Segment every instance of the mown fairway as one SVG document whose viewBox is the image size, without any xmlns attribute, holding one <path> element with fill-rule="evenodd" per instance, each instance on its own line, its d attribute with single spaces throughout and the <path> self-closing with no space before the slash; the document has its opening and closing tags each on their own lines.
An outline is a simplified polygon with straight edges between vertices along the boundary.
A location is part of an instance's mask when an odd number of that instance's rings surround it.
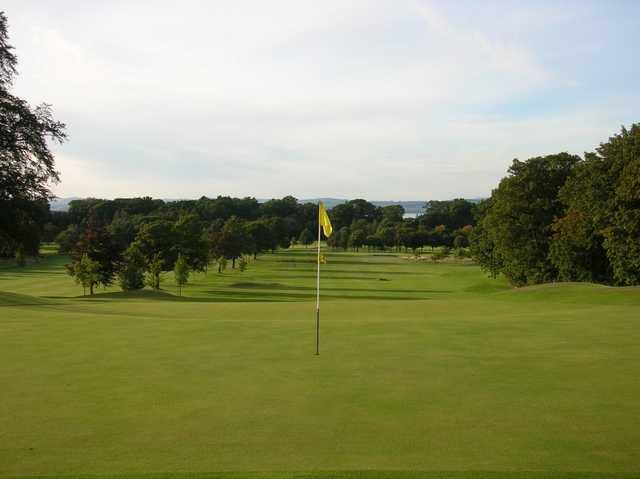
<svg viewBox="0 0 640 479">
<path fill-rule="evenodd" d="M 182 298 L 175 297 L 170 274 L 163 284 L 165 293 L 122 294 L 116 287 L 87 299 L 63 270 L 64 258 L 53 255 L 23 270 L 0 268 L 0 476 L 164 473 L 168 474 L 237 471 L 208 477 L 358 477 L 445 478 L 637 477 L 640 469 L 640 289 L 566 284 L 510 290 L 502 279 L 491 280 L 471 264 L 416 262 L 389 255 L 331 253 L 323 271 L 321 356 L 315 357 L 315 267 L 313 251 L 297 250 L 262 256 L 243 273 L 232 271 L 195 275 Z M 307 471 L 287 474 L 272 471 Z M 328 474 L 313 471 L 348 471 Z"/>
</svg>

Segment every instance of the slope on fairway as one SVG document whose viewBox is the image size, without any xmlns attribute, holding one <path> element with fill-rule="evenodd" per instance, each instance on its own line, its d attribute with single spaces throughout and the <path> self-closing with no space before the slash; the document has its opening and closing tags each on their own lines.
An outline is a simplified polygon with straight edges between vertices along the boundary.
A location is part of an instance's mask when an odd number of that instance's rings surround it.
<svg viewBox="0 0 640 479">
<path fill-rule="evenodd" d="M 311 250 L 266 255 L 243 272 L 196 274 L 183 299 L 173 295 L 170 274 L 165 280 L 166 291 L 125 294 L 112 287 L 91 298 L 78 297 L 82 290 L 59 270 L 66 259 L 52 255 L 25 270 L 0 269 L 0 476 L 109 474 L 200 473 L 200 477 L 238 477 L 435 478 L 632 477 L 640 468 L 640 385 L 636 372 L 640 359 L 639 290 L 575 284 L 509 290 L 503 280 L 489 280 L 474 266 L 464 263 L 440 264 L 402 260 L 391 255 L 331 254 L 323 270 L 322 355 L 314 357 L 314 264 Z M 284 473 L 268 471 L 338 471 L 342 473 Z M 215 476 L 211 471 L 238 471 Z"/>
</svg>

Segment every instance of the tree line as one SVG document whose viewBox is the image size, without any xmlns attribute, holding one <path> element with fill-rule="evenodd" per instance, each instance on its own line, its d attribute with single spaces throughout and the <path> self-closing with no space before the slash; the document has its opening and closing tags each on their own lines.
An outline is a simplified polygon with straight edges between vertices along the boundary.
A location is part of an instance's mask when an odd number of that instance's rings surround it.
<svg viewBox="0 0 640 479">
<path fill-rule="evenodd" d="M 254 198 L 234 198 L 220 196 L 214 199 L 203 197 L 197 200 L 165 201 L 147 197 L 109 200 L 91 198 L 71 201 L 68 212 L 55 214 L 56 228 L 61 230 L 55 238 L 61 252 L 69 254 L 72 262 L 66 268 L 92 295 L 96 286 L 107 286 L 118 281 L 123 290 L 134 290 L 148 286 L 159 290 L 162 273 L 173 271 L 180 286 L 185 284 L 191 271 L 205 271 L 213 264 L 221 274 L 230 262 L 232 268 L 247 269 L 249 258 L 294 244 L 309 245 L 316 241 L 318 207 L 314 204 L 302 203 L 290 196 L 260 203 Z M 469 242 L 476 206 L 467 200 L 437 201 L 427 203 L 427 213 L 416 218 L 404 218 L 404 209 L 399 205 L 378 207 L 363 199 L 356 199 L 334 207 L 329 213 L 336 232 L 327 242 L 329 247 L 358 250 L 363 247 L 382 250 L 389 248 L 411 250 L 428 246 L 466 247 Z"/>
<path fill-rule="evenodd" d="M 629 129 L 623 128 L 592 152 L 585 153 L 584 157 L 562 153 L 534 158 L 524 161 L 514 160 L 508 171 L 508 176 L 502 179 L 490 198 L 480 204 L 478 222 L 471 236 L 471 252 L 484 269 L 493 274 L 502 273 L 516 286 L 555 281 L 583 281 L 615 285 L 640 285 L 640 124 L 634 124 Z"/>
</svg>

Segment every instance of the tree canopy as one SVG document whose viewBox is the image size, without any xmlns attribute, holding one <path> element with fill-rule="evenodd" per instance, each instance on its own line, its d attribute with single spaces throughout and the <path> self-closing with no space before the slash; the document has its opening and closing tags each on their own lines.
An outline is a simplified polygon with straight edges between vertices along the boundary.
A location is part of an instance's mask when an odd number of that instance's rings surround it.
<svg viewBox="0 0 640 479">
<path fill-rule="evenodd" d="M 41 233 L 47 216 L 48 202 L 52 197 L 49 184 L 59 181 L 59 174 L 55 168 L 54 156 L 49 147 L 48 140 L 63 142 L 66 138 L 65 125 L 54 119 L 51 106 L 46 103 L 33 107 L 24 100 L 12 94 L 11 89 L 17 70 L 17 58 L 9 41 L 7 19 L 4 12 L 0 12 L 0 211 L 0 255 L 6 256 L 11 255 L 19 248 L 32 255 L 38 254 Z"/>
</svg>

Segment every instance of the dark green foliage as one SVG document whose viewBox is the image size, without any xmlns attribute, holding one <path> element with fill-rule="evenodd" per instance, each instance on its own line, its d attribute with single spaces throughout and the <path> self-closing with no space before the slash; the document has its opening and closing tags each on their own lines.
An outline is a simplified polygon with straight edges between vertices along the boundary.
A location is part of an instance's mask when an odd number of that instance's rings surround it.
<svg viewBox="0 0 640 479">
<path fill-rule="evenodd" d="M 90 285 L 91 289 L 91 294 L 93 294 L 93 287 L 97 285 L 109 286 L 113 281 L 121 265 L 121 253 L 114 244 L 107 228 L 92 217 L 86 226 L 80 238 L 70 251 L 72 260 L 71 264 L 67 266 L 67 271 L 73 276 L 78 273 L 77 265 L 86 257 L 97 265 L 92 272 L 95 273 Z"/>
<path fill-rule="evenodd" d="M 177 259 L 174 268 L 174 274 L 179 296 L 182 296 L 182 289 L 188 282 L 190 271 L 190 267 L 184 255 L 180 254 Z"/>
<path fill-rule="evenodd" d="M 84 253 L 78 260 L 68 267 L 68 272 L 75 278 L 75 282 L 83 286 L 83 295 L 86 295 L 86 290 L 88 287 L 90 291 L 90 295 L 93 295 L 95 286 L 99 284 L 101 280 L 100 265 L 97 261 L 92 260 L 87 253 Z"/>
<path fill-rule="evenodd" d="M 204 234 L 204 226 L 196 214 L 188 214 L 180 217 L 177 222 L 173 225 L 174 242 L 174 247 L 183 258 L 190 270 L 199 271 L 204 271 L 209 261 L 209 245 Z"/>
<path fill-rule="evenodd" d="M 46 221 L 48 213 L 48 201 L 52 196 L 48 184 L 59 181 L 59 175 L 55 168 L 54 158 L 48 144 L 49 140 L 61 142 L 66 139 L 64 124 L 54 120 L 50 105 L 42 104 L 34 108 L 25 101 L 13 95 L 10 91 L 16 72 L 17 58 L 8 42 L 7 20 L 4 12 L 0 12 L 0 226 L 0 256 L 14 256 L 19 246 L 25 255 L 37 255 L 43 226 Z"/>
<path fill-rule="evenodd" d="M 425 206 L 426 213 L 418 218 L 419 222 L 427 229 L 432 229 L 439 225 L 444 225 L 449 230 L 455 230 L 463 227 L 467 225 L 475 224 L 475 220 L 474 216 L 476 206 L 472 203 L 464 199 L 456 199 L 448 201 L 429 201 Z"/>
<path fill-rule="evenodd" d="M 470 255 L 477 261 L 481 268 L 495 278 L 502 269 L 503 266 L 500 254 L 496 247 L 496 245 L 482 221 L 481 220 L 473 229 L 470 235 Z M 491 200 L 486 200 L 481 203 L 482 215 L 486 214 L 491 204 Z"/>
<path fill-rule="evenodd" d="M 351 230 L 348 242 L 349 246 L 356 250 L 356 251 L 363 246 L 366 240 L 367 236 L 367 229 L 361 226 L 359 227 L 352 227 Z"/>
<path fill-rule="evenodd" d="M 58 245 L 60 253 L 67 253 L 71 251 L 82 235 L 82 231 L 80 227 L 74 224 L 72 224 L 62 231 L 56 236 L 55 241 Z"/>
<path fill-rule="evenodd" d="M 133 247 L 129 247 L 125 253 L 123 259 L 123 264 L 118 274 L 119 284 L 124 291 L 138 290 L 144 288 L 145 282 L 144 283 L 145 263 L 144 259 L 137 248 Z"/>
<path fill-rule="evenodd" d="M 275 223 L 271 220 L 261 219 L 247 223 L 245 227 L 247 234 L 251 236 L 253 243 L 254 249 L 253 253 L 255 258 L 260 253 L 274 250 L 278 247 L 278 243 L 275 232 L 273 227 Z"/>
<path fill-rule="evenodd" d="M 640 284 L 640 125 L 635 124 L 629 129 L 623 128 L 621 132 L 599 146 L 596 152 L 585 155 L 585 159 L 577 168 L 560 193 L 560 198 L 568 211 L 554 223 L 554 240 L 551 252 L 551 259 L 560 272 L 561 279 L 602 282 L 623 285 Z"/>
<path fill-rule="evenodd" d="M 298 238 L 298 242 L 303 245 L 307 246 L 313 243 L 315 239 L 313 234 L 309 231 L 310 230 L 306 228 L 304 229 L 303 229 Z"/>
<path fill-rule="evenodd" d="M 477 239 L 481 239 L 483 248 L 491 247 L 496 250 L 489 253 L 483 251 L 475 257 L 485 269 L 495 269 L 496 265 L 495 257 L 497 253 L 500 257 L 499 270 L 515 285 L 533 284 L 554 280 L 558 275 L 558 271 L 549 258 L 550 245 L 553 234 L 552 225 L 554 220 L 564 212 L 564 208 L 558 197 L 558 193 L 580 159 L 576 156 L 565 153 L 533 158 L 523 162 L 515 160 L 508 171 L 509 175 L 501 181 L 498 187 L 493 192 L 489 203 L 479 224 Z M 475 246 L 473 251 L 477 252 L 481 247 Z"/>
<path fill-rule="evenodd" d="M 404 216 L 405 210 L 402 205 L 392 205 L 386 206 L 381 208 L 382 216 L 382 220 L 391 223 L 397 223 L 402 221 Z"/>
<path fill-rule="evenodd" d="M 235 262 L 244 252 L 254 252 L 255 246 L 252 238 L 246 229 L 245 224 L 241 219 L 234 216 L 228 219 L 220 231 L 216 232 L 211 236 L 213 257 L 222 257 L 232 260 L 232 268 L 235 268 Z"/>
<path fill-rule="evenodd" d="M 483 268 L 494 274 L 502 271 L 513 284 L 520 285 L 558 280 L 598 282 L 617 285 L 640 285 L 640 125 L 634 124 L 600 145 L 594 153 L 586 153 L 584 160 L 566 153 L 531 159 L 523 163 L 516 160 L 489 200 L 478 205 L 477 210 L 478 223 L 470 237 L 471 253 Z"/>
</svg>

